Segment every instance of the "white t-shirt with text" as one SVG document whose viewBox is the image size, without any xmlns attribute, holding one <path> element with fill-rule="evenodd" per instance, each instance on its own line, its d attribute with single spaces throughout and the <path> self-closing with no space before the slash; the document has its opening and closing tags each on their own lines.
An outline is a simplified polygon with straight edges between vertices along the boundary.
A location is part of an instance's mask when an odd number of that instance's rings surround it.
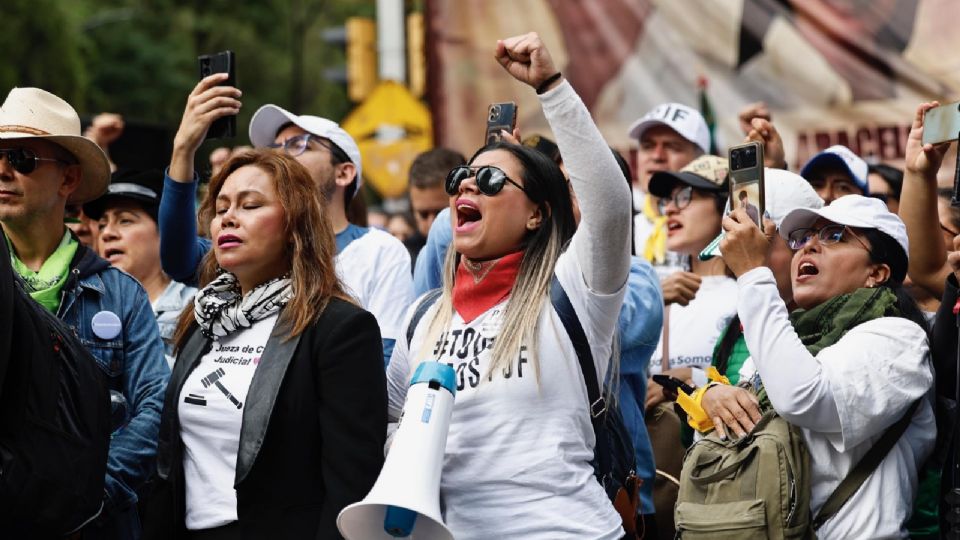
<svg viewBox="0 0 960 540">
<path fill-rule="evenodd" d="M 433 360 L 450 365 L 455 369 L 457 388 L 441 478 L 441 505 L 445 522 L 458 540 L 500 538 L 547 539 L 568 538 L 619 539 L 622 535 L 620 519 L 594 475 L 590 462 L 594 454 L 595 437 L 588 410 L 586 389 L 575 350 L 548 297 L 540 313 L 539 382 L 528 350 L 521 350 L 509 367 L 491 379 L 485 378 L 506 305 L 505 300 L 467 324 L 456 312 L 448 329 L 433 343 L 424 343 L 430 321 L 439 304 L 434 305 L 418 323 L 410 349 L 404 339 L 398 341 L 387 371 L 390 417 L 396 419 L 402 410 L 411 374 L 420 361 Z M 575 309 L 589 341 L 600 381 L 604 381 L 623 290 L 606 296 L 588 290 L 575 258 L 569 251 L 558 259 L 556 273 Z"/>
<path fill-rule="evenodd" d="M 185 482 L 186 528 L 191 530 L 206 529 L 221 526 L 237 520 L 237 503 L 234 485 L 236 465 L 245 399 L 264 348 L 279 316 L 275 314 L 254 323 L 251 327 L 213 342 L 212 347 L 186 379 L 181 391 L 178 403 L 180 434 L 183 444 L 183 463 Z"/>
<path fill-rule="evenodd" d="M 700 386 L 707 381 L 702 370 L 711 364 L 713 350 L 719 338 L 731 319 L 736 314 L 737 302 L 737 281 L 727 276 L 703 276 L 700 287 L 692 301 L 686 306 L 675 304 L 669 305 L 669 365 L 670 369 L 689 367 L 694 368 L 694 382 Z M 650 361 L 650 375 L 661 373 L 663 354 L 663 333 Z"/>
</svg>

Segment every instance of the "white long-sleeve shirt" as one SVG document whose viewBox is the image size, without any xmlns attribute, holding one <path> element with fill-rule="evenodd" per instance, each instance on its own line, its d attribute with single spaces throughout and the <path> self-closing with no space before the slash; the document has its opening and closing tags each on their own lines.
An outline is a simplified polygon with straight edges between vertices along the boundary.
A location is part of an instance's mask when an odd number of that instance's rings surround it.
<svg viewBox="0 0 960 540">
<path fill-rule="evenodd" d="M 448 364 L 455 369 L 457 388 L 444 459 L 440 490 L 444 521 L 458 540 L 498 538 L 541 540 L 564 538 L 615 540 L 622 537 L 621 520 L 594 476 L 590 461 L 594 455 L 595 438 L 588 409 L 587 395 L 576 352 L 548 298 L 543 300 L 538 342 L 539 380 L 534 374 L 528 352 L 522 349 L 504 373 L 486 379 L 493 346 L 502 324 L 506 300 L 467 323 L 455 312 L 450 324 L 434 343 L 426 343 L 429 324 L 438 306 L 434 305 L 419 322 L 409 348 L 405 340 L 398 340 L 387 370 L 389 416 L 395 420 L 401 412 L 412 372 L 421 361 L 432 360 Z M 605 380 L 611 354 L 611 347 L 629 272 L 630 201 L 627 183 L 585 106 L 567 82 L 541 96 L 545 114 L 555 134 L 582 211 L 582 221 L 569 246 L 556 263 L 555 274 L 570 298 L 590 346 L 600 382 Z"/>
<path fill-rule="evenodd" d="M 918 470 L 932 451 L 937 432 L 930 399 L 933 377 L 927 336 L 919 326 L 905 318 L 885 317 L 859 324 L 836 343 L 813 356 L 802 343 L 790 322 L 785 305 L 780 298 L 772 272 L 764 266 L 743 274 L 739 279 L 738 310 L 750 356 L 740 375 L 750 377 L 750 365 L 755 366 L 775 410 L 789 422 L 800 427 L 811 456 L 811 510 L 815 515 L 840 482 L 892 424 L 899 420 L 913 402 L 926 396 L 902 437 L 874 472 L 841 510 L 818 530 L 819 538 L 907 538 L 905 523 L 909 519 L 917 489 Z"/>
</svg>

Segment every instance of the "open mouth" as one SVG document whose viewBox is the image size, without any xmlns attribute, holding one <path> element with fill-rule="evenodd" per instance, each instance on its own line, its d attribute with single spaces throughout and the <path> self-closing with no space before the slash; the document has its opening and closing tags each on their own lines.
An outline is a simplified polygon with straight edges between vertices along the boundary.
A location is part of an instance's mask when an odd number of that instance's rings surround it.
<svg viewBox="0 0 960 540">
<path fill-rule="evenodd" d="M 470 224 L 480 221 L 482 219 L 482 215 L 478 207 L 473 203 L 463 199 L 457 201 L 456 207 L 457 217 L 457 227 L 458 229 Z"/>
<path fill-rule="evenodd" d="M 813 276 L 819 274 L 819 269 L 812 262 L 806 261 L 801 263 L 798 269 L 798 276 Z"/>
<path fill-rule="evenodd" d="M 108 260 L 116 256 L 119 256 L 124 254 L 123 250 L 116 248 L 109 248 L 104 251 L 104 258 Z"/>
<path fill-rule="evenodd" d="M 668 220 L 666 224 L 667 231 L 668 235 L 672 234 L 679 230 L 683 228 L 682 224 L 674 220 Z"/>
</svg>

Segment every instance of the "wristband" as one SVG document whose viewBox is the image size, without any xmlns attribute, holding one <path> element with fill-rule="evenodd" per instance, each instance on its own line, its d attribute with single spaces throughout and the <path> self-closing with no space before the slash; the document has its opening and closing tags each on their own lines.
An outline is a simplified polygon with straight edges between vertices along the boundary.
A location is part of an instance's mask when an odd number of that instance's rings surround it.
<svg viewBox="0 0 960 540">
<path fill-rule="evenodd" d="M 550 85 L 561 78 L 563 73 L 558 72 L 553 75 L 549 77 L 540 84 L 536 89 L 536 93 L 539 95 L 545 93 Z"/>
</svg>

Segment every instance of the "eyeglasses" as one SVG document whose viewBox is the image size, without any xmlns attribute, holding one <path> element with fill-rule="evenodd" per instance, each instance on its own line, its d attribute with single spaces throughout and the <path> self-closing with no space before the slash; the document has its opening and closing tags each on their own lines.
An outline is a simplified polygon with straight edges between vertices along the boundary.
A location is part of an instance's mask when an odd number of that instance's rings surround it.
<svg viewBox="0 0 960 540">
<path fill-rule="evenodd" d="M 0 158 L 5 158 L 12 168 L 17 172 L 24 175 L 32 173 L 39 165 L 39 162 L 44 161 L 59 163 L 65 165 L 69 164 L 64 161 L 53 158 L 46 158 L 37 156 L 33 150 L 26 148 L 9 148 L 5 149 L 0 149 Z"/>
<path fill-rule="evenodd" d="M 951 237 L 955 237 L 959 235 L 960 235 L 960 232 L 955 231 L 948 227 L 942 223 L 939 224 L 939 225 L 942 231 Z"/>
<path fill-rule="evenodd" d="M 813 228 L 803 228 L 797 229 L 790 233 L 787 240 L 788 246 L 794 250 L 798 250 L 807 245 L 815 235 L 822 245 L 828 245 L 835 244 L 842 241 L 845 231 L 850 231 L 850 235 L 854 237 L 868 252 L 871 252 L 870 248 L 850 229 L 846 226 L 838 224 L 830 224 L 819 229 Z"/>
<path fill-rule="evenodd" d="M 508 182 L 530 196 L 524 187 L 508 177 L 504 171 L 494 166 L 486 166 L 474 167 L 463 165 L 453 169 L 448 173 L 445 184 L 446 192 L 451 196 L 458 193 L 461 183 L 466 179 L 476 175 L 476 183 L 480 192 L 487 196 L 493 196 L 499 193 Z"/>
<path fill-rule="evenodd" d="M 330 147 L 327 145 L 325 140 L 310 133 L 304 134 L 288 138 L 281 143 L 272 143 L 268 145 L 269 148 L 278 149 L 282 148 L 288 156 L 295 157 L 301 155 L 307 150 L 309 141 L 314 140 L 328 150 L 332 151 Z"/>
<path fill-rule="evenodd" d="M 665 214 L 667 204 L 672 201 L 675 206 L 679 211 L 689 206 L 693 196 L 693 186 L 686 186 L 681 189 L 669 197 L 660 198 L 658 201 L 658 207 L 660 214 Z"/>
</svg>

